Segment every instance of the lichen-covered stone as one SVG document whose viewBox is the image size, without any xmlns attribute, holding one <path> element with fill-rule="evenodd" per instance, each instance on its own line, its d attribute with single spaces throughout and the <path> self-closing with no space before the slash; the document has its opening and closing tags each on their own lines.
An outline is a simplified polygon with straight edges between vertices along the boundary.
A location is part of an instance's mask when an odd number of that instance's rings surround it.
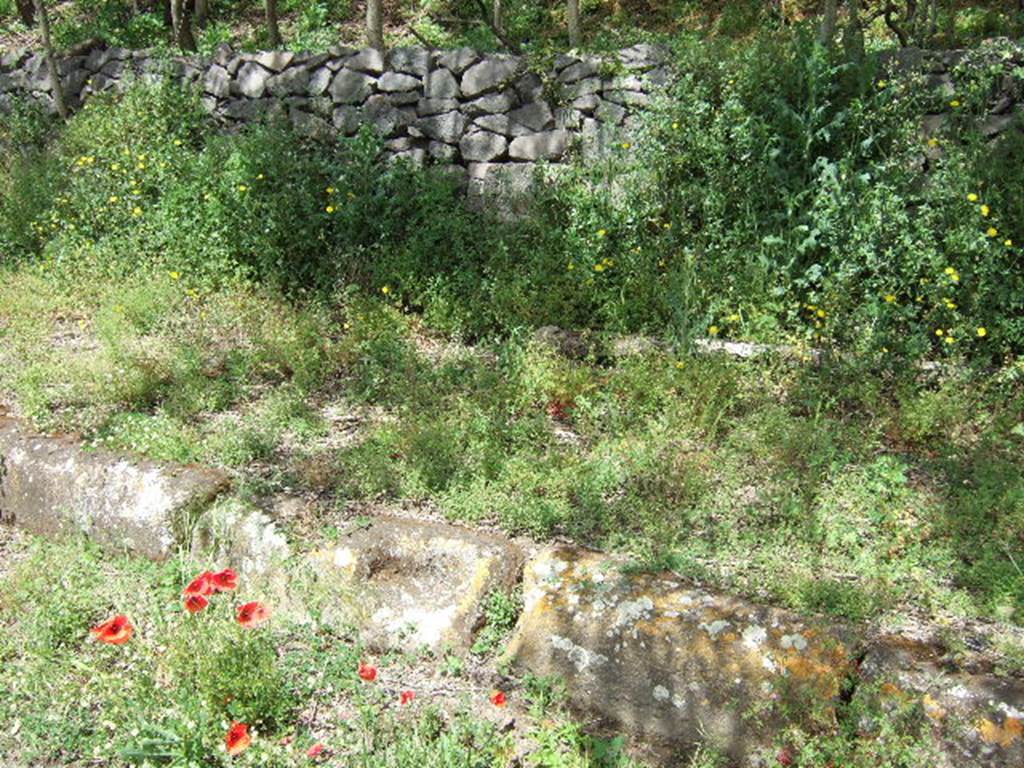
<svg viewBox="0 0 1024 768">
<path fill-rule="evenodd" d="M 506 55 L 491 55 L 470 67 L 463 73 L 461 81 L 461 91 L 465 97 L 471 98 L 488 91 L 497 90 L 513 79 L 522 64 L 517 58 Z"/>
<path fill-rule="evenodd" d="M 568 149 L 571 139 L 570 133 L 565 130 L 557 129 L 555 130 L 532 134 L 515 138 L 510 144 L 509 153 L 513 159 L 530 161 L 543 160 L 560 160 Z"/>
<path fill-rule="evenodd" d="M 339 620 L 354 620 L 362 626 L 365 641 L 374 648 L 412 650 L 425 646 L 436 650 L 445 645 L 462 648 L 469 647 L 482 618 L 484 600 L 491 591 L 511 589 L 518 576 L 522 558 L 517 548 L 505 539 L 452 526 L 393 518 L 377 518 L 365 528 L 356 528 L 335 545 L 310 555 L 328 585 L 337 586 Z M 412 149 L 395 155 L 412 160 L 425 159 L 424 149 Z M 344 598 L 355 593 L 355 600 Z"/>
<path fill-rule="evenodd" d="M 617 724 L 652 741 L 691 749 L 705 742 L 741 761 L 757 760 L 779 728 L 794 720 L 806 723 L 811 716 L 828 718 L 852 667 L 849 638 L 836 629 L 810 624 L 791 614 L 687 585 L 672 574 L 625 574 L 614 558 L 577 549 L 552 547 L 528 563 L 524 573 L 524 611 L 507 652 L 518 669 L 565 678 L 573 707 Z"/>
<path fill-rule="evenodd" d="M 468 133 L 463 136 L 459 144 L 459 149 L 464 160 L 475 162 L 490 162 L 502 156 L 507 151 L 508 141 L 504 136 L 482 130 Z"/>
<path fill-rule="evenodd" d="M 924 643 L 892 636 L 875 642 L 868 647 L 860 667 L 861 678 L 872 686 L 860 686 L 857 693 L 870 695 L 883 711 L 916 704 L 931 723 L 931 732 L 941 756 L 935 768 L 956 768 L 967 765 L 978 768 L 1018 768 L 1024 764 L 1024 680 L 958 671 L 943 655 L 940 649 Z M 861 724 L 862 730 L 869 734 L 876 724 L 867 722 Z"/>
<path fill-rule="evenodd" d="M 432 139 L 450 144 L 457 144 L 462 135 L 466 121 L 464 117 L 458 110 L 417 119 L 412 125 L 424 135 Z"/>
<path fill-rule="evenodd" d="M 42 535 L 84 534 L 112 551 L 128 550 L 153 559 L 166 559 L 188 538 L 195 515 L 228 485 L 227 479 L 220 471 L 129 459 L 103 451 L 86 451 L 73 439 L 37 435 L 12 418 L 0 417 L 0 520 Z"/>
<path fill-rule="evenodd" d="M 259 98 L 263 96 L 267 82 L 271 76 L 270 72 L 254 62 L 247 62 L 239 69 L 235 79 L 240 93 L 250 98 Z"/>
<path fill-rule="evenodd" d="M 385 64 L 383 54 L 378 50 L 371 48 L 365 48 L 347 58 L 344 63 L 345 68 L 375 75 L 381 75 L 385 70 Z"/>
<path fill-rule="evenodd" d="M 348 69 L 342 69 L 335 76 L 329 88 L 332 99 L 335 103 L 350 104 L 362 103 L 371 93 L 376 79 L 365 74 Z"/>
</svg>

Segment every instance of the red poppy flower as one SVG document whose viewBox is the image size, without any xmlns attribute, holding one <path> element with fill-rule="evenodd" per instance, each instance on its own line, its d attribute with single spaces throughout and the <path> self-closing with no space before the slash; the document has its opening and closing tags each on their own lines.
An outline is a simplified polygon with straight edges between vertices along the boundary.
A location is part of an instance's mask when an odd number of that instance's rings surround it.
<svg viewBox="0 0 1024 768">
<path fill-rule="evenodd" d="M 208 606 L 209 600 L 205 597 L 201 595 L 188 595 L 184 601 L 184 606 L 190 613 L 194 614 L 200 612 Z"/>
<path fill-rule="evenodd" d="M 777 763 L 782 766 L 789 766 L 793 765 L 794 757 L 793 751 L 788 747 L 784 747 L 777 753 Z"/>
<path fill-rule="evenodd" d="M 378 670 L 375 666 L 360 662 L 358 669 L 358 676 L 365 681 L 370 682 L 375 681 L 378 675 Z"/>
<path fill-rule="evenodd" d="M 237 619 L 238 623 L 247 628 L 254 627 L 266 621 L 270 618 L 270 612 L 263 604 L 257 601 L 253 601 L 245 604 L 239 607 L 237 615 Z"/>
<path fill-rule="evenodd" d="M 187 586 L 183 592 L 184 596 L 198 596 L 207 597 L 211 595 L 213 591 L 213 586 L 211 582 L 211 572 L 207 571 L 198 576 Z"/>
<path fill-rule="evenodd" d="M 415 692 L 411 690 L 405 690 L 400 693 L 400 697 L 399 701 L 400 705 L 407 705 L 411 703 L 415 697 Z"/>
<path fill-rule="evenodd" d="M 92 628 L 91 632 L 95 638 L 101 642 L 109 644 L 118 645 L 124 644 L 132 637 L 134 630 L 133 626 L 125 615 L 119 614 Z"/>
<path fill-rule="evenodd" d="M 238 574 L 232 569 L 228 568 L 219 572 L 210 574 L 208 579 L 213 590 L 218 592 L 235 590 L 238 585 Z"/>
<path fill-rule="evenodd" d="M 507 703 L 507 697 L 505 693 L 499 690 L 495 690 L 490 696 L 490 700 L 493 705 L 499 707 L 504 707 Z"/>
<path fill-rule="evenodd" d="M 252 739 L 248 731 L 248 725 L 244 723 L 236 722 L 231 725 L 226 735 L 225 740 L 228 756 L 234 756 L 242 752 L 250 746 Z"/>
<path fill-rule="evenodd" d="M 319 757 L 325 752 L 326 748 L 324 744 L 318 742 L 310 747 L 307 752 L 307 756 L 312 759 L 315 759 Z"/>
</svg>

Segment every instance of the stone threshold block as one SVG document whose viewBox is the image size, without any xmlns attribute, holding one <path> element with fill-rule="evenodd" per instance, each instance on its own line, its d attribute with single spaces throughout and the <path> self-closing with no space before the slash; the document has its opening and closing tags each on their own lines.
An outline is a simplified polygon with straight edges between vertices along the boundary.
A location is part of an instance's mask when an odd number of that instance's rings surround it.
<svg viewBox="0 0 1024 768">
<path fill-rule="evenodd" d="M 381 516 L 348 534 L 336 545 L 314 552 L 310 557 L 322 579 L 335 596 L 336 617 L 358 624 L 368 645 L 378 650 L 468 648 L 482 623 L 485 599 L 493 590 L 510 590 L 518 580 L 523 557 L 517 546 L 504 538 L 447 525 Z"/>
<path fill-rule="evenodd" d="M 525 566 L 524 577 L 524 611 L 506 653 L 517 669 L 540 675 L 555 675 L 565 680 L 573 709 L 630 732 L 648 743 L 691 752 L 698 743 L 713 746 L 745 766 L 771 757 L 771 740 L 789 721 L 805 725 L 831 722 L 845 681 L 854 672 L 854 640 L 841 628 L 809 623 L 785 611 L 764 607 L 686 584 L 672 574 L 630 574 L 622 571 L 620 559 L 579 549 L 562 547 L 545 549 Z"/>
<path fill-rule="evenodd" d="M 88 451 L 72 438 L 37 435 L 16 419 L 0 416 L 0 521 L 16 525 L 32 533 L 49 536 L 81 532 L 111 551 L 129 551 L 158 561 L 169 557 L 189 539 L 192 524 L 209 502 L 229 486 L 224 473 L 206 468 L 165 464 L 127 458 L 101 450 Z"/>
</svg>

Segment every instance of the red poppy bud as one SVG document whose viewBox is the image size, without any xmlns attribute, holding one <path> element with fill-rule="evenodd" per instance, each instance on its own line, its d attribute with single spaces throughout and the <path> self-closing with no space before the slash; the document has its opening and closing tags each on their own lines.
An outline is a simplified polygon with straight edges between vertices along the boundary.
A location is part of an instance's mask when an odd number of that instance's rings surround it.
<svg viewBox="0 0 1024 768">
<path fill-rule="evenodd" d="M 499 690 L 495 690 L 490 697 L 490 700 L 493 705 L 499 707 L 504 707 L 507 703 L 507 697 L 505 693 Z"/>
<path fill-rule="evenodd" d="M 214 591 L 232 591 L 236 589 L 238 585 L 238 574 L 232 569 L 228 568 L 219 572 L 210 574 L 209 581 L 211 586 Z"/>
<path fill-rule="evenodd" d="M 247 628 L 254 627 L 266 621 L 270 618 L 270 612 L 263 604 L 257 601 L 253 601 L 245 604 L 239 607 L 237 615 L 237 619 L 238 623 Z"/>
<path fill-rule="evenodd" d="M 211 595 L 213 591 L 213 587 L 210 580 L 212 575 L 208 570 L 198 576 L 187 586 L 183 592 L 184 596 L 190 596 L 194 595 L 198 596 L 207 597 Z"/>
<path fill-rule="evenodd" d="M 360 662 L 358 669 L 358 676 L 365 681 L 372 682 L 376 680 L 378 675 L 378 670 L 375 666 Z"/>
<path fill-rule="evenodd" d="M 318 742 L 310 747 L 307 752 L 307 756 L 312 759 L 315 759 L 321 756 L 325 752 L 326 748 L 324 744 Z"/>
<path fill-rule="evenodd" d="M 408 705 L 414 700 L 415 696 L 415 692 L 411 690 L 405 690 L 400 693 L 400 697 L 399 701 L 400 705 Z"/>
<path fill-rule="evenodd" d="M 242 723 L 236 722 L 231 725 L 226 735 L 225 740 L 228 755 L 234 756 L 242 752 L 250 746 L 252 740 L 248 730 L 248 725 Z"/>
<path fill-rule="evenodd" d="M 124 644 L 132 637 L 134 630 L 133 626 L 125 615 L 117 615 L 92 628 L 91 632 L 98 641 L 109 644 L 118 645 Z"/>
</svg>

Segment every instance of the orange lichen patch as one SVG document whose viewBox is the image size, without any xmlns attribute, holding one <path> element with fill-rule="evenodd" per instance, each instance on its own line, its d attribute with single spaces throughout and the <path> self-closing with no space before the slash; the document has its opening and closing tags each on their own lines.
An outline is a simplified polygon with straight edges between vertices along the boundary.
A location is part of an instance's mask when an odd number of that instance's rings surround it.
<svg viewBox="0 0 1024 768">
<path fill-rule="evenodd" d="M 897 686 L 890 682 L 885 682 L 880 687 L 880 692 L 886 696 L 902 696 L 904 692 Z"/>
<path fill-rule="evenodd" d="M 791 651 L 787 653 L 781 661 L 782 665 L 796 680 L 810 684 L 823 698 L 831 698 L 840 694 L 841 682 L 846 666 L 846 658 L 844 653 L 839 654 L 835 653 L 828 654 L 832 657 L 817 658 L 813 655 Z"/>
<path fill-rule="evenodd" d="M 727 632 L 720 637 L 725 642 L 732 643 L 738 640 L 739 636 L 734 632 Z"/>
<path fill-rule="evenodd" d="M 663 637 L 673 633 L 677 628 L 678 619 L 668 616 L 660 615 L 651 619 L 641 620 L 635 623 L 634 627 L 637 631 L 649 636 L 658 637 Z"/>
<path fill-rule="evenodd" d="M 940 705 L 938 701 L 929 694 L 925 694 L 922 698 L 921 702 L 926 716 L 935 721 L 939 721 L 945 718 L 947 714 L 947 710 Z"/>
<path fill-rule="evenodd" d="M 997 744 L 1005 749 L 1024 736 L 1024 722 L 1017 718 L 1007 717 L 1002 726 L 986 718 L 979 720 L 977 724 L 977 729 L 983 741 L 990 744 Z"/>
</svg>

